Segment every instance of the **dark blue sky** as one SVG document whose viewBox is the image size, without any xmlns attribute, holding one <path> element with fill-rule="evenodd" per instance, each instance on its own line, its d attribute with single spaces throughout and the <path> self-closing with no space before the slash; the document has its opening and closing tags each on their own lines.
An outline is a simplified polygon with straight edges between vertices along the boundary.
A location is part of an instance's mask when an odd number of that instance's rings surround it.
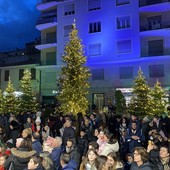
<svg viewBox="0 0 170 170">
<path fill-rule="evenodd" d="M 26 42 L 29 42 L 33 40 L 37 37 L 39 36 L 39 32 L 35 27 L 35 23 L 38 16 L 38 12 L 36 9 L 36 4 L 37 0 L 0 0 L 0 51 L 12 50 L 16 48 L 23 48 Z"/>
</svg>

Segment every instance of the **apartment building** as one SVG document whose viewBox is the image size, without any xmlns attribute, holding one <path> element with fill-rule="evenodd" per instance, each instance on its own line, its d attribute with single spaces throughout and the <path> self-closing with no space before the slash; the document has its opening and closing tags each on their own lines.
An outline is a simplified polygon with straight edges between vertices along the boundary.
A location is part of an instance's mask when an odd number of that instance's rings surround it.
<svg viewBox="0 0 170 170">
<path fill-rule="evenodd" d="M 170 0 L 39 0 L 37 4 L 37 10 L 39 10 L 41 14 L 36 23 L 36 27 L 41 33 L 41 43 L 35 46 L 41 51 L 41 65 L 36 67 L 40 72 L 42 100 L 51 100 L 56 94 L 58 89 L 57 82 L 59 76 L 59 72 L 62 65 L 61 59 L 63 54 L 65 44 L 68 42 L 68 35 L 72 28 L 72 24 L 76 19 L 76 26 L 79 31 L 79 36 L 81 37 L 87 59 L 87 66 L 90 68 L 92 75 L 90 79 L 90 85 L 91 83 L 89 98 L 91 104 L 95 104 L 99 107 L 101 107 L 105 104 L 113 104 L 114 100 L 114 93 L 116 89 L 122 89 L 127 99 L 129 98 L 133 81 L 137 74 L 139 67 L 141 67 L 147 80 L 152 87 L 157 79 L 161 82 L 163 87 L 167 89 L 167 93 L 169 93 L 170 85 L 170 28 L 170 21 L 169 17 L 170 11 Z"/>
</svg>

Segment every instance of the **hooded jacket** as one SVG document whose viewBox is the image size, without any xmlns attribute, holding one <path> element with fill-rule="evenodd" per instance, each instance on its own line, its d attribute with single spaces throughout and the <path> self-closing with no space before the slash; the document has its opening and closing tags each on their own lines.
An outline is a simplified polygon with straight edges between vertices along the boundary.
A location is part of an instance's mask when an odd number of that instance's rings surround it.
<svg viewBox="0 0 170 170">
<path fill-rule="evenodd" d="M 23 148 L 12 148 L 11 150 L 11 154 L 7 160 L 6 159 L 5 166 L 4 164 L 5 169 L 9 169 L 11 163 L 13 160 L 14 170 L 22 170 L 28 167 L 27 166 L 27 165 L 31 157 L 32 156 L 36 154 L 36 151 L 32 150 L 34 151 L 28 151 L 27 149 Z"/>
</svg>

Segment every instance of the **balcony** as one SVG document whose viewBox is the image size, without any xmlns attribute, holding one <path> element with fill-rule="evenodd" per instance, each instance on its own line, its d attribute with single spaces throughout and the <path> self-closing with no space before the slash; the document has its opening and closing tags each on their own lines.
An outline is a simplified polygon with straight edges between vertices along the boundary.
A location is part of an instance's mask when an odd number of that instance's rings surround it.
<svg viewBox="0 0 170 170">
<path fill-rule="evenodd" d="M 51 17 L 49 18 L 39 18 L 36 22 L 36 29 L 41 30 L 53 27 L 57 25 L 57 18 L 55 17 Z"/>
<path fill-rule="evenodd" d="M 170 26 L 170 23 L 169 25 L 166 23 L 159 23 L 161 24 L 149 25 L 150 24 L 142 25 L 140 27 L 140 35 L 153 36 L 162 36 L 167 34 L 168 33 L 169 35 L 170 28 L 169 30 Z"/>
<path fill-rule="evenodd" d="M 35 48 L 39 50 L 50 49 L 48 48 L 56 47 L 57 46 L 56 37 L 52 38 L 44 39 L 41 40 L 41 44 L 36 45 Z"/>
<path fill-rule="evenodd" d="M 139 7 L 140 5 L 139 11 L 142 12 L 164 12 L 170 10 L 170 0 L 140 0 L 140 2 Z"/>
<path fill-rule="evenodd" d="M 37 5 L 38 6 L 36 6 L 39 11 L 46 10 L 50 9 L 51 8 L 56 6 L 59 2 L 63 2 L 65 0 L 38 0 Z"/>
</svg>

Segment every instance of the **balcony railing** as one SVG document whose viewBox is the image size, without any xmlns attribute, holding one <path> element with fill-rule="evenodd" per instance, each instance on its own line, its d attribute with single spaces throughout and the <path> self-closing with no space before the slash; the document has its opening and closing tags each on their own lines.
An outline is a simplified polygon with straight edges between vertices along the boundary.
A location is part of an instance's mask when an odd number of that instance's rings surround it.
<svg viewBox="0 0 170 170">
<path fill-rule="evenodd" d="M 143 32 L 141 31 L 155 30 L 159 29 L 170 28 L 170 23 L 169 25 L 165 24 L 156 24 L 158 25 L 154 25 L 148 26 L 150 25 L 144 25 L 140 26 L 140 31 Z"/>
<path fill-rule="evenodd" d="M 152 5 L 161 3 L 170 2 L 170 0 L 140 0 L 139 6 L 141 7 L 144 6 Z"/>
<path fill-rule="evenodd" d="M 46 23 L 50 23 L 57 22 L 57 18 L 56 17 L 53 17 L 49 18 L 40 18 L 36 21 L 36 25 L 45 24 Z"/>
</svg>

